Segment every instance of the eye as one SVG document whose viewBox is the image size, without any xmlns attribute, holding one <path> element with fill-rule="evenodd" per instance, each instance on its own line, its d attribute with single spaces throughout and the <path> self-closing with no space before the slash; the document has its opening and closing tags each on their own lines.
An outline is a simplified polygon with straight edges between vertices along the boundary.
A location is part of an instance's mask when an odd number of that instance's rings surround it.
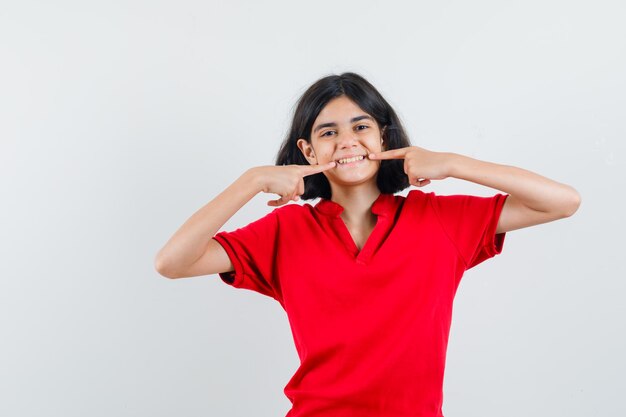
<svg viewBox="0 0 626 417">
<path fill-rule="evenodd" d="M 331 133 L 335 131 L 328 131 L 324 132 L 321 136 L 327 136 L 328 133 Z"/>
<path fill-rule="evenodd" d="M 357 126 L 357 130 L 364 130 L 362 129 L 358 129 L 358 128 L 363 127 L 367 129 L 368 128 L 370 127 L 366 125 L 359 125 Z"/>
</svg>

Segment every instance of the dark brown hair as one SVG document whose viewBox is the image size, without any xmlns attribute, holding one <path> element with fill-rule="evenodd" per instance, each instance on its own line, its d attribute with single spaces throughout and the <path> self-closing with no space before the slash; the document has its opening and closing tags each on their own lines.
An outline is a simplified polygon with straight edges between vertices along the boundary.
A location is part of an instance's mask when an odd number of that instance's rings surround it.
<svg viewBox="0 0 626 417">
<path fill-rule="evenodd" d="M 297 145 L 298 138 L 306 139 L 310 143 L 311 130 L 315 120 L 323 108 L 330 100 L 345 95 L 353 101 L 364 111 L 373 117 L 381 130 L 385 127 L 383 134 L 387 150 L 412 146 L 398 117 L 393 109 L 372 84 L 358 74 L 351 72 L 346 72 L 340 75 L 329 75 L 318 80 L 307 89 L 297 102 L 290 129 L 280 148 L 276 158 L 276 165 L 287 165 L 294 164 L 305 165 L 309 164 Z M 402 190 L 409 186 L 408 178 L 404 171 L 404 161 L 399 158 L 389 160 L 382 160 L 376 179 L 377 185 L 381 193 L 387 193 L 392 194 Z M 331 188 L 328 180 L 322 172 L 304 177 L 305 191 L 300 199 L 309 200 L 319 197 L 331 200 Z"/>
</svg>

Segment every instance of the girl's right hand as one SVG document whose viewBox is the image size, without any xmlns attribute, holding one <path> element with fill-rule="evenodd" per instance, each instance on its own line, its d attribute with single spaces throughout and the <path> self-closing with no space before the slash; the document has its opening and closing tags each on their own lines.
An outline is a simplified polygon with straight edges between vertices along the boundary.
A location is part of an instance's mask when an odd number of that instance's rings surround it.
<svg viewBox="0 0 626 417">
<path fill-rule="evenodd" d="M 253 172 L 253 176 L 259 179 L 262 191 L 266 193 L 275 193 L 282 197 L 278 199 L 268 201 L 267 206 L 280 206 L 286 204 L 291 200 L 298 201 L 300 195 L 304 194 L 305 189 L 303 177 L 316 174 L 335 167 L 336 162 L 330 162 L 322 165 L 299 165 L 295 164 L 279 166 L 263 166 L 252 168 Z"/>
</svg>

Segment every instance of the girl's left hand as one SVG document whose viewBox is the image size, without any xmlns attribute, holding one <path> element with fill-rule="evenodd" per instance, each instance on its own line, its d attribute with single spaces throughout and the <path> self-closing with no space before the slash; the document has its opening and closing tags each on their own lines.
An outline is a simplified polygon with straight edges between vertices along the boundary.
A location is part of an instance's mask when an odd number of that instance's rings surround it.
<svg viewBox="0 0 626 417">
<path fill-rule="evenodd" d="M 410 184 L 420 187 L 427 185 L 433 180 L 440 180 L 450 177 L 450 169 L 452 154 L 444 152 L 434 152 L 415 146 L 407 147 L 369 154 L 369 160 L 404 159 L 404 171 L 408 176 Z"/>
</svg>

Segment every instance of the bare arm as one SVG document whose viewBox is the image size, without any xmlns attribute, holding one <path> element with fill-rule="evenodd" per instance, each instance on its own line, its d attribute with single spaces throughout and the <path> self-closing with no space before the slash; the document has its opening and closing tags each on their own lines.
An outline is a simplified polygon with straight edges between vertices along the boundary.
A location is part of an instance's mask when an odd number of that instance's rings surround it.
<svg viewBox="0 0 626 417">
<path fill-rule="evenodd" d="M 451 159 L 450 176 L 466 180 L 500 190 L 509 194 L 500 215 L 496 233 L 500 233 L 540 224 L 571 216 L 576 212 L 581 202 L 581 196 L 572 186 L 554 181 L 538 174 L 518 167 L 483 161 L 458 154 L 449 154 Z"/>
<path fill-rule="evenodd" d="M 497 189 L 509 194 L 502 209 L 496 233 L 501 233 L 552 221 L 574 215 L 581 203 L 581 196 L 574 188 L 521 168 L 484 161 L 449 152 L 435 152 L 414 146 L 374 153 L 369 155 L 369 159 L 404 159 L 404 169 L 408 176 L 410 184 L 421 187 L 429 184 L 432 179 L 458 178 Z"/>
<path fill-rule="evenodd" d="M 250 168 L 221 193 L 191 216 L 168 241 L 155 257 L 155 269 L 162 275 L 169 278 L 182 278 L 233 271 L 234 267 L 224 248 L 212 238 L 223 225 L 242 207 L 260 192 L 280 194 L 280 199 L 268 201 L 268 206 L 278 207 L 292 200 L 297 201 L 305 191 L 303 177 L 321 172 L 334 167 L 335 162 L 322 165 L 312 165 L 265 166 Z"/>
<path fill-rule="evenodd" d="M 178 278 L 212 274 L 234 270 L 232 263 L 224 250 L 219 243 L 212 238 L 217 232 L 235 213 L 255 196 L 262 189 L 252 170 L 248 170 L 216 197 L 197 211 L 182 225 L 157 254 L 155 258 L 155 269 L 162 275 L 169 278 Z"/>
</svg>

